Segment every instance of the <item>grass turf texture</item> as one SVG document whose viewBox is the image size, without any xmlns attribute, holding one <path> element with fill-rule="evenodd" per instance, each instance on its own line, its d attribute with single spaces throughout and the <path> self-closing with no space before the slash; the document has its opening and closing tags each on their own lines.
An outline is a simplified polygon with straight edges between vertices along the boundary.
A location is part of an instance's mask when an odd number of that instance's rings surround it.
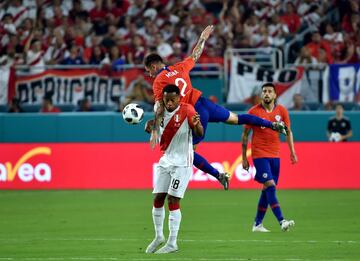
<svg viewBox="0 0 360 261">
<path fill-rule="evenodd" d="M 295 220 L 297 226 L 288 233 L 282 233 L 271 211 L 267 212 L 264 222 L 265 227 L 271 230 L 271 233 L 252 233 L 251 229 L 256 208 L 259 192 L 254 190 L 239 191 L 201 190 L 189 190 L 181 205 L 183 218 L 179 235 L 179 252 L 165 255 L 144 254 L 144 250 L 154 236 L 151 213 L 152 196 L 150 191 L 0 191 L 0 260 L 170 260 L 332 260 L 360 260 L 360 210 L 359 205 L 360 191 L 277 191 L 284 216 Z M 166 215 L 165 233 L 168 234 Z"/>
</svg>

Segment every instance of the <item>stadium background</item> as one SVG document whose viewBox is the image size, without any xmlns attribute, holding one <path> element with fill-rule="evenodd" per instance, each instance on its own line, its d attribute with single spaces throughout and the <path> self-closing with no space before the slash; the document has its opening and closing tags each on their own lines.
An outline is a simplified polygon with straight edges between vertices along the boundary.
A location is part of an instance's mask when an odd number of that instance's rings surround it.
<svg viewBox="0 0 360 261">
<path fill-rule="evenodd" d="M 358 204 L 360 180 L 356 165 L 360 146 L 359 74 L 360 60 L 359 1 L 270 1 L 110 1 L 62 1 L 2 0 L 0 4 L 0 74 L 0 199 L 1 213 L 0 260 L 136 260 L 144 258 L 143 248 L 152 236 L 150 212 L 153 170 L 161 152 L 149 148 L 147 135 L 143 130 L 144 122 L 153 115 L 148 111 L 141 125 L 128 125 L 122 119 L 120 112 L 132 82 L 143 76 L 148 83 L 144 88 L 148 91 L 150 80 L 143 74 L 142 59 L 148 51 L 164 51 L 167 61 L 172 64 L 189 54 L 202 28 L 209 23 L 216 23 L 216 30 L 199 63 L 191 73 L 194 86 L 202 90 L 205 96 L 235 111 L 244 112 L 257 100 L 260 83 L 272 79 L 282 88 L 282 100 L 291 108 L 293 94 L 300 93 L 309 110 L 290 111 L 299 163 L 291 166 L 287 145 L 282 143 L 282 165 L 279 197 L 286 212 L 299 222 L 293 234 L 252 235 L 249 230 L 260 186 L 253 181 L 254 167 L 248 172 L 241 169 L 241 126 L 209 124 L 205 142 L 199 146 L 199 152 L 218 168 L 231 173 L 230 191 L 225 193 L 217 182 L 195 169 L 184 203 L 184 213 L 193 220 L 184 221 L 180 242 L 182 251 L 175 260 L 290 260 L 359 260 L 359 237 Z M 335 114 L 333 105 L 341 102 L 352 125 L 353 136 L 347 143 L 329 143 L 326 136 L 327 121 Z M 42 108 L 42 97 L 51 95 L 54 103 L 62 112 L 56 114 L 39 112 Z M 71 84 L 65 80 L 95 76 L 94 85 L 88 87 L 84 79 Z M 92 111 L 82 112 L 79 105 L 84 98 L 90 98 Z M 312 37 L 321 36 L 322 45 L 315 51 Z M 23 113 L 7 113 L 14 105 L 22 107 Z M 278 225 L 268 216 L 266 221 L 273 232 Z M 121 54 L 110 53 L 114 43 Z M 93 51 L 99 47 L 101 55 L 93 57 Z M 67 85 L 68 93 L 61 93 L 62 85 Z M 304 46 L 314 51 L 309 57 Z M 259 243 L 268 245 L 259 252 Z M 33 56 L 28 58 L 28 51 L 33 48 Z M 138 101 L 148 109 L 147 101 Z M 41 43 L 40 50 L 36 50 L 36 42 Z M 286 78 L 279 77 L 284 70 Z M 332 24 L 333 32 L 326 27 Z M 106 92 L 101 92 L 102 83 Z"/>
</svg>

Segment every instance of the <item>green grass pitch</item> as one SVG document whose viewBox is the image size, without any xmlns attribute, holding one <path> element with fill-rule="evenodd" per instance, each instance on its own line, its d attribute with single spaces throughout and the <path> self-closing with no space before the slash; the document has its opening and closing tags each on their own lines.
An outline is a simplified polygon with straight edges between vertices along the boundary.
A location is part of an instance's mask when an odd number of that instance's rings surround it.
<svg viewBox="0 0 360 261">
<path fill-rule="evenodd" d="M 272 233 L 252 233 L 251 229 L 258 199 L 259 191 L 253 190 L 222 191 L 218 190 L 189 190 L 181 204 L 183 218 L 179 235 L 179 252 L 165 255 L 144 254 L 144 250 L 153 237 L 153 228 L 151 215 L 152 199 L 151 191 L 112 191 L 0 191 L 0 260 L 35 260 L 53 261 L 70 260 L 88 261 L 97 260 L 173 260 L 231 261 L 242 260 L 287 260 L 291 261 L 314 260 L 360 260 L 360 191 L 313 191 L 279 190 L 278 195 L 284 216 L 295 220 L 296 224 L 294 229 L 286 233 L 281 231 L 271 211 L 267 212 L 264 224 Z M 167 221 L 164 234 L 168 234 Z"/>
</svg>

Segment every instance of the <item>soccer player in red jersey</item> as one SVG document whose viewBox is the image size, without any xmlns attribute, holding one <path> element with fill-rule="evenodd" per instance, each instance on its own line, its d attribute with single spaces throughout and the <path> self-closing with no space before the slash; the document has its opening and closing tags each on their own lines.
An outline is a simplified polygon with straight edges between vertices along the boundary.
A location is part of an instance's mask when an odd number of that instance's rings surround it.
<svg viewBox="0 0 360 261">
<path fill-rule="evenodd" d="M 256 171 L 255 180 L 263 185 L 262 192 L 258 203 L 258 207 L 254 225 L 252 229 L 255 232 L 270 232 L 261 224 L 269 204 L 283 231 L 287 231 L 296 223 L 292 220 L 284 220 L 278 200 L 276 196 L 276 185 L 278 182 L 280 167 L 280 140 L 278 134 L 270 130 L 260 126 L 251 126 L 245 125 L 244 131 L 242 137 L 242 148 L 243 168 L 249 170 L 249 164 L 246 153 L 247 151 L 248 137 L 251 130 L 253 131 L 251 146 L 252 156 Z M 276 103 L 276 94 L 275 85 L 271 83 L 265 83 L 262 87 L 262 102 L 249 110 L 249 113 L 270 121 L 284 122 L 288 128 L 287 142 L 290 150 L 290 158 L 293 165 L 298 161 L 294 146 L 294 141 L 290 126 L 290 120 L 288 112 L 286 108 Z"/>
<path fill-rule="evenodd" d="M 207 98 L 203 97 L 201 92 L 193 87 L 190 78 L 189 73 L 201 55 L 205 46 L 205 42 L 209 37 L 213 30 L 213 26 L 211 25 L 205 28 L 193 50 L 192 54 L 183 61 L 170 66 L 166 66 L 161 57 L 157 54 L 150 54 L 146 57 L 144 62 L 146 71 L 154 78 L 153 89 L 156 103 L 154 107 L 155 115 L 154 127 L 151 133 L 150 144 L 153 149 L 158 141 L 157 133 L 160 117 L 164 110 L 162 102 L 162 91 L 165 86 L 172 83 L 180 88 L 181 102 L 189 103 L 194 106 L 195 110 L 199 113 L 201 122 L 204 129 L 204 135 L 200 137 L 193 137 L 193 144 L 196 146 L 204 137 L 208 122 L 221 122 L 238 125 L 243 124 L 248 124 L 262 126 L 276 130 L 281 132 L 285 132 L 284 127 L 277 122 L 271 122 L 249 114 L 236 114 L 219 105 L 215 104 Z M 195 152 L 194 155 L 194 165 L 199 169 L 213 176 L 219 180 L 226 190 L 228 189 L 229 178 L 229 174 L 225 173 L 221 173 L 210 165 L 207 160 Z"/>
<path fill-rule="evenodd" d="M 159 131 L 160 139 L 160 147 L 163 154 L 156 169 L 156 173 L 153 193 L 155 194 L 152 213 L 155 232 L 155 238 L 148 246 L 145 253 L 170 253 L 178 250 L 177 241 L 177 237 L 181 220 L 180 201 L 183 197 L 192 174 L 193 156 L 192 134 L 191 130 L 193 130 L 194 135 L 203 136 L 203 128 L 201 124 L 199 116 L 192 105 L 185 103 L 180 103 L 180 91 L 178 87 L 174 85 L 167 85 L 163 90 L 163 99 L 165 110 L 161 122 Z M 157 249 L 165 240 L 163 232 L 163 227 L 165 215 L 164 203 L 166 196 L 168 200 L 169 216 L 169 237 L 166 244 L 158 250 Z"/>
</svg>

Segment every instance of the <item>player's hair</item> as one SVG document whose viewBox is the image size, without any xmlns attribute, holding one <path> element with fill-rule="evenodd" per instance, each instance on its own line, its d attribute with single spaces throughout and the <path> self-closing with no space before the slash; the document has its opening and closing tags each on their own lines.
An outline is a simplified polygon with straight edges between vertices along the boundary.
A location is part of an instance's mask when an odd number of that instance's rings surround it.
<svg viewBox="0 0 360 261">
<path fill-rule="evenodd" d="M 265 87 L 272 87 L 274 90 L 276 94 L 276 87 L 273 83 L 269 82 L 267 82 L 263 84 L 261 88 L 262 89 Z"/>
<path fill-rule="evenodd" d="M 147 55 L 144 60 L 144 64 L 146 67 L 150 67 L 152 65 L 150 64 L 157 63 L 164 63 L 162 58 L 161 57 L 161 56 L 156 53 L 152 53 L 148 55 Z"/>
<path fill-rule="evenodd" d="M 171 84 L 167 85 L 166 85 L 163 90 L 163 94 L 166 93 L 174 93 L 174 92 L 178 95 L 180 94 L 180 90 L 179 90 L 178 86 Z"/>
</svg>

